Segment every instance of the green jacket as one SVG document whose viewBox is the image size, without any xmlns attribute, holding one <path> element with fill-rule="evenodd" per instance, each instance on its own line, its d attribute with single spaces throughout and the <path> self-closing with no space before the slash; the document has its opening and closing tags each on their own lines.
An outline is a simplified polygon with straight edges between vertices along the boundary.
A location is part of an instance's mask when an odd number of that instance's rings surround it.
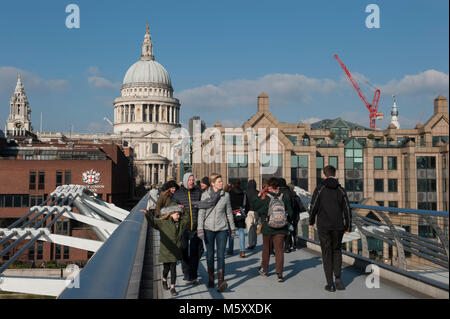
<svg viewBox="0 0 450 319">
<path fill-rule="evenodd" d="M 255 196 L 251 202 L 251 204 L 255 211 L 257 211 L 260 217 L 263 224 L 261 231 L 262 234 L 265 235 L 288 234 L 288 225 L 282 228 L 276 229 L 271 227 L 267 225 L 268 210 L 270 199 L 266 194 L 264 201 L 259 196 Z M 285 207 L 286 211 L 288 212 L 288 216 L 292 218 L 293 212 L 289 200 L 283 194 L 283 200 Z M 277 196 L 275 193 L 269 192 L 268 193 L 273 196 Z"/>
<path fill-rule="evenodd" d="M 164 220 L 155 218 L 152 214 L 146 214 L 150 226 L 160 231 L 160 238 L 159 261 L 162 263 L 166 263 L 175 262 L 181 259 L 182 256 L 181 251 L 181 237 L 184 231 L 189 223 L 189 215 L 185 210 L 182 215 L 181 219 L 176 223 L 170 216 Z"/>
</svg>

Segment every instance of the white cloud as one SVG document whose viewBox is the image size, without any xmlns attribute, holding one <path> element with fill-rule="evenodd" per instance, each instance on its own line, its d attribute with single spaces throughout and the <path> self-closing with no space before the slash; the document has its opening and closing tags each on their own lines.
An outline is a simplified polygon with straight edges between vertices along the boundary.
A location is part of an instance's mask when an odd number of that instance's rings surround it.
<svg viewBox="0 0 450 319">
<path fill-rule="evenodd" d="M 234 80 L 223 82 L 217 86 L 210 84 L 195 88 L 182 91 L 178 94 L 178 98 L 182 101 L 183 105 L 195 108 L 203 109 L 227 107 L 235 107 L 245 105 L 255 105 L 257 96 L 262 92 L 266 92 L 273 101 L 280 105 L 292 102 L 307 102 L 311 101 L 314 95 L 326 95 L 331 93 L 336 89 L 337 85 L 335 81 L 328 79 L 320 79 L 312 78 L 299 74 L 270 74 L 254 80 Z"/>
<path fill-rule="evenodd" d="M 98 67 L 96 66 L 89 66 L 86 72 L 89 76 L 88 77 L 88 82 L 91 87 L 96 88 L 116 89 L 120 89 L 121 85 L 121 83 L 117 82 L 113 82 L 109 80 L 104 77 L 100 76 L 100 71 Z"/>
<path fill-rule="evenodd" d="M 114 83 L 103 77 L 95 76 L 90 76 L 92 77 L 88 77 L 88 83 L 92 86 L 90 87 L 99 88 L 118 89 L 120 89 L 121 85 L 120 83 Z"/>
<path fill-rule="evenodd" d="M 431 95 L 438 95 L 441 93 L 448 93 L 449 89 L 449 75 L 432 69 L 413 75 L 406 75 L 400 80 L 392 80 L 384 85 L 379 85 L 380 89 L 383 94 L 391 94 L 414 95 L 424 94 Z"/>
<path fill-rule="evenodd" d="M 87 70 L 87 72 L 88 74 L 96 76 L 100 74 L 99 68 L 96 66 L 89 66 Z"/>
<path fill-rule="evenodd" d="M 69 81 L 62 79 L 46 80 L 34 73 L 25 70 L 10 66 L 0 66 L 0 94 L 12 94 L 16 85 L 17 81 L 18 74 L 20 74 L 23 83 L 26 91 L 31 90 L 42 92 L 57 91 L 63 91 L 69 87 Z"/>
<path fill-rule="evenodd" d="M 311 124 L 322 120 L 318 118 L 309 118 L 305 120 L 301 120 L 301 123 L 307 124 Z"/>
</svg>

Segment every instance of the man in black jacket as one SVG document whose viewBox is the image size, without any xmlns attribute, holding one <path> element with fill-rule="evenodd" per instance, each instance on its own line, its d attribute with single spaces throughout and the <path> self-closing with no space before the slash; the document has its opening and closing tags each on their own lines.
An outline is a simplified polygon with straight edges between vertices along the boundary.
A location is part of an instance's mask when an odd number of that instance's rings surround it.
<svg viewBox="0 0 450 319">
<path fill-rule="evenodd" d="M 327 282 L 326 290 L 332 292 L 336 289 L 341 290 L 345 289 L 344 285 L 341 279 L 342 258 L 341 245 L 343 234 L 351 231 L 352 219 L 348 198 L 345 191 L 335 178 L 336 170 L 333 166 L 329 165 L 323 169 L 325 177 L 321 184 L 316 187 L 311 201 L 310 212 L 310 225 L 314 225 L 317 215 L 317 227 L 322 253 L 323 265 Z M 336 279 L 336 288 L 333 282 L 333 272 Z"/>
<path fill-rule="evenodd" d="M 193 202 L 200 201 L 202 192 L 195 185 L 194 175 L 191 173 L 186 173 L 183 178 L 183 186 L 174 193 L 171 200 L 187 209 L 190 215 L 188 227 L 184 232 L 182 238 L 182 268 L 184 276 L 184 280 L 195 284 L 199 282 L 197 280 L 198 274 L 198 266 L 201 255 L 203 251 L 203 242 L 197 237 L 198 208 L 194 207 Z"/>
</svg>

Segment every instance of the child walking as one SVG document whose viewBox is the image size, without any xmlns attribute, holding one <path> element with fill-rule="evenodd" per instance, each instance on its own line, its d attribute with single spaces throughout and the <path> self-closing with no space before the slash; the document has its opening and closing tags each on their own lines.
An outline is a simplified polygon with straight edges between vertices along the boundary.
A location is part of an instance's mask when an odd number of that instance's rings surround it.
<svg viewBox="0 0 450 319">
<path fill-rule="evenodd" d="M 175 289 L 176 277 L 176 264 L 178 260 L 181 260 L 181 237 L 189 222 L 189 214 L 184 213 L 182 219 L 181 218 L 182 208 L 175 203 L 170 203 L 168 207 L 161 209 L 161 216 L 159 220 L 146 210 L 140 210 L 145 213 L 150 226 L 160 231 L 160 241 L 159 260 L 163 265 L 162 285 L 164 290 L 169 290 L 167 282 L 169 271 L 171 274 L 171 281 L 170 292 L 172 296 L 177 296 L 178 294 Z"/>
</svg>

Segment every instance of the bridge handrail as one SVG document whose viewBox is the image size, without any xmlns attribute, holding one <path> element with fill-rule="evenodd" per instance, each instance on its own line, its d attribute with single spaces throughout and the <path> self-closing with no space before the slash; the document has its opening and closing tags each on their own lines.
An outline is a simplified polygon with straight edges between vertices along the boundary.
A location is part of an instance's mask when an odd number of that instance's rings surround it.
<svg viewBox="0 0 450 319">
<path fill-rule="evenodd" d="M 142 271 L 147 225 L 147 221 L 144 214 L 138 211 L 146 208 L 148 194 L 146 194 L 132 210 L 125 220 L 123 220 L 116 230 L 112 233 L 110 237 L 92 257 L 84 268 L 79 272 L 79 287 L 67 288 L 59 295 L 58 299 L 129 299 L 138 297 L 139 287 Z"/>
<path fill-rule="evenodd" d="M 421 210 L 417 209 L 403 208 L 388 207 L 380 206 L 362 205 L 358 204 L 350 204 L 351 209 L 352 208 L 357 208 L 371 210 L 384 211 L 398 213 L 409 213 L 416 214 L 433 216 L 440 217 L 449 217 L 449 212 L 443 211 Z M 310 200 L 302 200 L 303 203 L 309 203 L 312 201 Z"/>
</svg>

